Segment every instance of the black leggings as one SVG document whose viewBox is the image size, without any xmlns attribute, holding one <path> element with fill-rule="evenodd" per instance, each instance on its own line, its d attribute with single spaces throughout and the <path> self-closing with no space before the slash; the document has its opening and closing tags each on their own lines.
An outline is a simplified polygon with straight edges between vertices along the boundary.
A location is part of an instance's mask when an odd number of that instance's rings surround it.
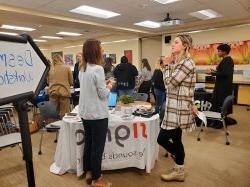
<svg viewBox="0 0 250 187">
<path fill-rule="evenodd" d="M 176 128 L 178 129 L 173 129 L 169 130 L 161 129 L 157 140 L 158 144 L 162 146 L 164 148 L 170 153 L 175 156 L 175 160 L 176 164 L 181 165 L 185 164 L 184 163 L 185 152 L 184 151 L 184 147 L 182 143 L 182 132 L 181 128 Z"/>
<path fill-rule="evenodd" d="M 84 149 L 83 163 L 83 167 L 85 172 L 90 171 L 92 172 L 92 178 L 93 180 L 97 180 L 101 175 L 101 170 L 102 156 L 104 149 L 108 127 L 108 118 L 104 118 L 106 119 L 94 120 L 83 120 L 82 118 L 85 134 L 85 139 L 84 137 L 85 142 Z"/>
</svg>

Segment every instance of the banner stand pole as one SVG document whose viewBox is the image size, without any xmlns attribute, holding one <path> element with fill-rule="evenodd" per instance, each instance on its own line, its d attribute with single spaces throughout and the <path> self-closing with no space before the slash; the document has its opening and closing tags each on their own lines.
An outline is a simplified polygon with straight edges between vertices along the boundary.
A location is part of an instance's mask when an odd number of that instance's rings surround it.
<svg viewBox="0 0 250 187">
<path fill-rule="evenodd" d="M 26 164 L 26 170 L 28 182 L 28 186 L 31 187 L 35 187 L 35 182 L 33 165 L 32 154 L 32 150 L 31 139 L 29 130 L 28 119 L 28 105 L 26 100 L 21 100 L 23 101 L 17 101 L 14 105 L 18 113 L 18 115 L 20 130 L 22 142 L 23 158 L 25 160 Z"/>
</svg>

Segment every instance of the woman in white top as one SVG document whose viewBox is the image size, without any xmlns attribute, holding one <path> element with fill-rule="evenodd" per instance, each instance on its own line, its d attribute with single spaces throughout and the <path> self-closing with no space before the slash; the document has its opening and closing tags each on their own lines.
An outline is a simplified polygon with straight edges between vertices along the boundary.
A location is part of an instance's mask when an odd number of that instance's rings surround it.
<svg viewBox="0 0 250 187">
<path fill-rule="evenodd" d="M 150 102 L 150 90 L 152 85 L 151 81 L 152 75 L 151 68 L 147 59 L 145 58 L 143 59 L 142 60 L 142 69 L 141 73 L 139 77 L 139 82 L 141 83 L 138 90 L 139 93 L 146 93 L 148 94 L 148 98 L 147 101 Z"/>
<path fill-rule="evenodd" d="M 108 126 L 108 105 L 107 103 L 110 90 L 112 87 L 112 82 L 105 82 L 104 68 L 101 66 L 103 59 L 102 50 L 100 41 L 93 39 L 89 39 L 84 42 L 83 48 L 83 58 L 79 66 L 80 95 L 79 104 L 79 114 L 82 119 L 83 124 L 85 133 L 84 141 L 85 139 L 84 154 L 83 162 L 84 164 L 84 170 L 86 173 L 86 182 L 94 187 L 103 187 L 110 186 L 110 183 L 106 182 L 102 177 L 101 172 L 102 154 L 103 154 Z"/>
</svg>

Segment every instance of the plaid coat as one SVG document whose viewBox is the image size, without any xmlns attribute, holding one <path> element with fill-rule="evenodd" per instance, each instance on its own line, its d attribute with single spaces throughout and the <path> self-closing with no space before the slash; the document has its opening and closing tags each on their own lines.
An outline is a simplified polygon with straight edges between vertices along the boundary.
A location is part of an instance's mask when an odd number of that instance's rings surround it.
<svg viewBox="0 0 250 187">
<path fill-rule="evenodd" d="M 195 67 L 194 63 L 191 58 L 186 58 L 182 60 L 177 64 L 176 64 L 171 67 L 170 65 L 165 69 L 164 74 L 164 80 L 167 92 L 166 99 L 165 115 L 160 128 L 167 129 L 174 129 L 179 127 L 184 130 L 191 131 L 195 126 L 195 122 L 194 117 L 192 111 L 193 102 L 194 98 L 194 89 L 196 80 Z"/>
</svg>

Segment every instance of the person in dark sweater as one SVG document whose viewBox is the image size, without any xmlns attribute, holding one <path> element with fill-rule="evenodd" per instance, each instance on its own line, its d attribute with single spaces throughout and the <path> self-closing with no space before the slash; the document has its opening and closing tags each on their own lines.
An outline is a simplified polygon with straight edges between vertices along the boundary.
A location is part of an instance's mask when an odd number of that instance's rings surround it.
<svg viewBox="0 0 250 187">
<path fill-rule="evenodd" d="M 212 69 L 210 70 L 210 74 L 214 76 L 216 76 L 216 80 L 213 95 L 213 100 L 212 111 L 219 112 L 221 112 L 221 108 L 225 98 L 230 95 L 232 95 L 233 87 L 233 80 L 234 64 L 233 59 L 228 55 L 231 49 L 229 45 L 225 44 L 222 44 L 217 47 L 219 57 L 223 58 L 222 60 L 217 67 L 216 70 Z M 232 107 L 231 109 L 230 113 L 232 113 Z"/>
<path fill-rule="evenodd" d="M 126 56 L 122 56 L 121 59 L 121 63 L 116 66 L 113 72 L 115 79 L 116 77 L 117 91 L 119 96 L 124 95 L 128 95 L 132 96 L 134 90 L 135 84 L 135 77 L 138 76 L 138 72 L 136 67 L 128 62 L 128 60 Z"/>
<path fill-rule="evenodd" d="M 160 58 L 156 64 L 156 67 L 153 74 L 152 79 L 154 90 L 155 97 L 156 101 L 155 106 L 155 112 L 158 113 L 160 112 L 160 109 L 162 105 L 166 98 L 165 87 L 163 79 L 163 75 L 162 70 L 164 68 L 164 64 L 162 59 Z"/>
<path fill-rule="evenodd" d="M 74 83 L 73 84 L 74 88 L 80 88 L 79 77 L 78 79 L 79 69 L 79 64 L 82 60 L 82 53 L 78 53 L 76 56 L 76 63 L 74 67 L 73 75 L 73 79 Z M 79 92 L 74 92 L 74 94 L 72 96 L 73 105 L 75 106 L 78 105 L 79 101 Z"/>
<path fill-rule="evenodd" d="M 76 63 L 74 67 L 73 76 L 74 84 L 74 88 L 78 88 L 80 87 L 78 75 L 79 73 L 79 64 L 82 59 L 82 53 L 78 53 L 76 56 Z"/>
</svg>

